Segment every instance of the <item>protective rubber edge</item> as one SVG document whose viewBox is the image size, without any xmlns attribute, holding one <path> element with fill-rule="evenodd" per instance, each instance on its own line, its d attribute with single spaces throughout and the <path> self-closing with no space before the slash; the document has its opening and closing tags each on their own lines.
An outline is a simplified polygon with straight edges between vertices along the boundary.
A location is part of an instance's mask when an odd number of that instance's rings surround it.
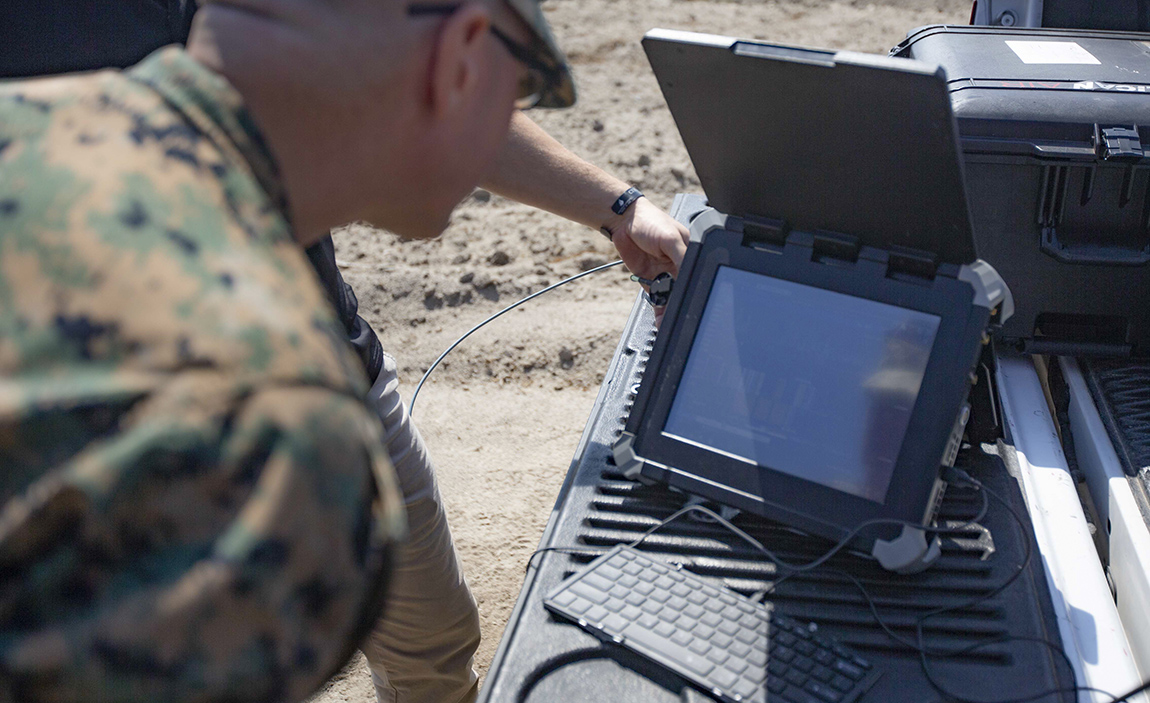
<svg viewBox="0 0 1150 703">
<path fill-rule="evenodd" d="M 974 290 L 974 297 L 973 304 L 990 310 L 999 307 L 999 323 L 1004 322 L 1014 314 L 1014 301 L 1010 289 L 991 264 L 983 260 L 979 259 L 972 263 L 961 267 L 957 279 L 968 283 Z"/>
<path fill-rule="evenodd" d="M 709 232 L 717 229 L 722 230 L 727 230 L 728 216 L 720 212 L 713 208 L 707 208 L 697 215 L 690 225 L 689 229 L 691 242 L 701 243 Z"/>
</svg>

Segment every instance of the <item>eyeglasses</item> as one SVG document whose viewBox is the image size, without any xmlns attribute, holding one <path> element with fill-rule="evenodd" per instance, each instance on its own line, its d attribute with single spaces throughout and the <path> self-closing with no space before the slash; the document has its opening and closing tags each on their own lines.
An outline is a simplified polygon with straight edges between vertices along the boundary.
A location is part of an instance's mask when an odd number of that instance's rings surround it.
<svg viewBox="0 0 1150 703">
<path fill-rule="evenodd" d="M 519 81 L 519 88 L 515 102 L 515 107 L 523 111 L 538 104 L 548 86 L 560 81 L 553 67 L 538 58 L 535 52 L 513 39 L 492 24 L 489 31 L 503 45 L 510 55 L 526 68 Z M 450 15 L 460 8 L 461 4 L 413 4 L 406 9 L 409 16 Z"/>
</svg>

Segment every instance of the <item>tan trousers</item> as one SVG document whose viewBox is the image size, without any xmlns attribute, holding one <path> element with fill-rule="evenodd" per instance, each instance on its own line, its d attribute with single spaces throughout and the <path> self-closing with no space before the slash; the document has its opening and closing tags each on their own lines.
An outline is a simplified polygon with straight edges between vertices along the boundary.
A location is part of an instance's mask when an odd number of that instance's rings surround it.
<svg viewBox="0 0 1150 703">
<path fill-rule="evenodd" d="M 384 365 L 368 397 L 383 420 L 387 447 L 406 502 L 409 538 L 400 550 L 383 616 L 361 646 L 370 666 L 378 700 L 382 703 L 465 703 L 476 699 L 479 681 L 474 668 L 474 655 L 480 639 L 477 605 L 464 579 L 446 519 L 444 508 L 427 450 L 399 395 L 395 360 L 385 354 Z"/>
</svg>

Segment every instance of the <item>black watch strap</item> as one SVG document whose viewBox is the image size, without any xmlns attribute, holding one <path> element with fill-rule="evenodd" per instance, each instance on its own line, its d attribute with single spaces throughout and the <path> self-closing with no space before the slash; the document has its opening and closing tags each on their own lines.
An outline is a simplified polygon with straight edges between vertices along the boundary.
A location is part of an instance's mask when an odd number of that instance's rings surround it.
<svg viewBox="0 0 1150 703">
<path fill-rule="evenodd" d="M 637 200 L 643 196 L 643 193 L 636 188 L 631 187 L 618 197 L 611 207 L 612 211 L 618 215 L 624 214 L 629 207 Z"/>
</svg>

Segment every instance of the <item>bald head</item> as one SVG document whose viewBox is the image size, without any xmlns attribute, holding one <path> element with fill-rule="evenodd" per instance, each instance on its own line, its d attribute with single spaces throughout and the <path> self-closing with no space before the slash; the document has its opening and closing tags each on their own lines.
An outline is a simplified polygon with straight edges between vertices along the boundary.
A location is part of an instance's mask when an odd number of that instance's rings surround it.
<svg viewBox="0 0 1150 703">
<path fill-rule="evenodd" d="M 306 245 L 339 224 L 360 219 L 410 237 L 434 236 L 442 230 L 454 205 L 471 190 L 493 161 L 505 137 L 522 68 L 488 31 L 492 25 L 527 42 L 527 29 L 500 0 L 467 0 L 450 13 L 411 16 L 401 0 L 202 0 L 187 46 L 193 57 L 226 77 L 240 91 L 281 167 L 297 237 Z"/>
</svg>

